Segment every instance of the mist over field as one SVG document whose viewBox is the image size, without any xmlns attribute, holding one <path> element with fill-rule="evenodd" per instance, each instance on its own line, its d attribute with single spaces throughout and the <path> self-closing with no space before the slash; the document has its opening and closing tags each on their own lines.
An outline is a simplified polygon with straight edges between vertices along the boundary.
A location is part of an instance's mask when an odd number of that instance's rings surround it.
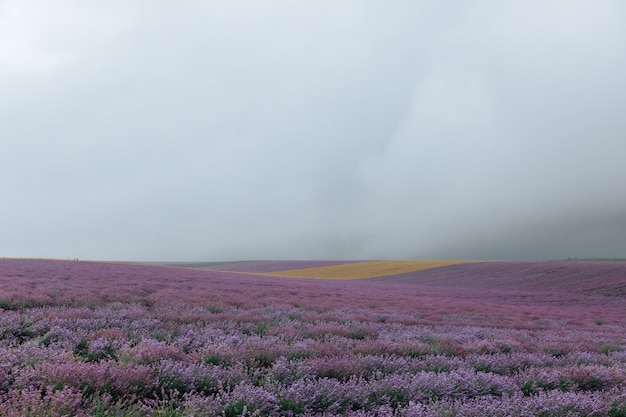
<svg viewBox="0 0 626 417">
<path fill-rule="evenodd" d="M 393 1 L 238 2 L 216 1 L 58 2 L 9 0 L 0 2 L 0 256 L 133 260 L 341 259 L 486 259 L 525 260 L 626 257 L 626 140 L 626 54 L 626 6 L 620 1 L 571 2 Z"/>
</svg>

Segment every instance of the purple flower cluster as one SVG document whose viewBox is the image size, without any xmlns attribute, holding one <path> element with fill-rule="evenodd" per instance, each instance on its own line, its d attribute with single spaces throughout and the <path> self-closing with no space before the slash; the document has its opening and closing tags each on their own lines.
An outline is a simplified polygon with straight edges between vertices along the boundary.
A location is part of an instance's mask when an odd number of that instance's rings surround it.
<svg viewBox="0 0 626 417">
<path fill-rule="evenodd" d="M 620 416 L 626 413 L 626 303 L 618 297 L 570 292 L 548 294 L 505 290 L 480 298 L 476 289 L 440 288 L 408 282 L 339 282 L 278 279 L 149 266 L 73 262 L 0 260 L 0 369 L 0 416 L 340 416 Z"/>
</svg>

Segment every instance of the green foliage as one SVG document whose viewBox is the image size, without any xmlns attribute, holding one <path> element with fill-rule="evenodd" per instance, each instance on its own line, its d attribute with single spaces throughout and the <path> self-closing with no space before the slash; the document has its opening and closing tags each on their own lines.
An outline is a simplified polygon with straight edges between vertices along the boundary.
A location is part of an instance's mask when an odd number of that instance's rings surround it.
<svg viewBox="0 0 626 417">
<path fill-rule="evenodd" d="M 224 310 L 220 307 L 216 306 L 212 306 L 210 305 L 211 306 L 206 306 L 205 309 L 209 312 L 213 314 L 218 314 L 222 312 Z"/>
<path fill-rule="evenodd" d="M 160 342 L 162 342 L 166 343 L 169 341 L 170 337 L 167 331 L 155 331 L 153 335 L 154 339 Z"/>
<path fill-rule="evenodd" d="M 625 402 L 619 403 L 614 404 L 609 412 L 609 417 L 626 417 L 626 400 Z"/>
<path fill-rule="evenodd" d="M 133 405 L 120 402 L 111 403 L 110 398 L 107 397 L 103 398 L 99 396 L 95 396 L 89 401 L 90 417 L 139 417 L 143 416 L 143 413 Z"/>
<path fill-rule="evenodd" d="M 188 411 L 183 410 L 179 410 L 179 409 L 172 406 L 164 408 L 155 410 L 151 415 L 151 416 L 156 417 L 188 417 L 189 415 Z"/>
<path fill-rule="evenodd" d="M 305 406 L 301 403 L 287 399 L 283 398 L 278 398 L 278 405 L 282 413 L 287 415 L 287 414 L 296 416 L 299 415 L 304 414 L 305 410 L 306 410 Z"/>
<path fill-rule="evenodd" d="M 618 345 L 610 344 L 606 343 L 608 344 L 601 344 L 597 347 L 601 352 L 608 355 L 611 352 L 618 352 L 622 351 L 622 347 Z"/>
<path fill-rule="evenodd" d="M 458 342 L 452 340 L 444 339 L 432 338 L 430 341 L 430 347 L 433 353 L 437 355 L 441 355 L 450 357 L 459 356 L 463 356 L 464 353 L 463 348 Z"/>
<path fill-rule="evenodd" d="M 564 347 L 559 347 L 551 346 L 545 349 L 544 348 L 545 353 L 552 356 L 556 358 L 561 358 L 567 355 L 568 354 L 568 350 Z"/>
<path fill-rule="evenodd" d="M 354 339 L 355 340 L 364 340 L 369 334 L 366 329 L 360 328 L 352 328 L 354 329 L 350 329 L 350 338 Z"/>
<path fill-rule="evenodd" d="M 258 324 L 257 322 L 255 333 L 259 335 L 260 336 L 265 335 L 270 326 L 269 325 L 267 322 L 259 322 Z"/>
<path fill-rule="evenodd" d="M 573 382 L 565 378 L 562 378 L 558 381 L 553 382 L 531 379 L 525 382 L 520 389 L 524 396 L 532 396 L 544 392 L 554 390 L 558 390 L 562 392 L 567 392 L 572 390 L 573 386 Z"/>
<path fill-rule="evenodd" d="M 262 352 L 258 354 L 256 358 L 256 362 L 260 367 L 264 368 L 268 368 L 272 366 L 276 358 L 272 355 L 264 352 Z"/>
<path fill-rule="evenodd" d="M 243 415 L 245 411 L 250 411 L 247 409 L 247 405 L 244 401 L 240 400 L 229 404 L 226 406 L 223 413 L 224 417 L 239 417 Z"/>
<path fill-rule="evenodd" d="M 306 359 L 310 357 L 310 354 L 304 351 L 296 351 L 287 356 L 289 359 L 297 361 L 300 360 Z"/>
<path fill-rule="evenodd" d="M 210 354 L 204 360 L 206 364 L 210 364 L 218 366 L 226 363 L 228 361 L 226 361 L 218 354 Z"/>
</svg>

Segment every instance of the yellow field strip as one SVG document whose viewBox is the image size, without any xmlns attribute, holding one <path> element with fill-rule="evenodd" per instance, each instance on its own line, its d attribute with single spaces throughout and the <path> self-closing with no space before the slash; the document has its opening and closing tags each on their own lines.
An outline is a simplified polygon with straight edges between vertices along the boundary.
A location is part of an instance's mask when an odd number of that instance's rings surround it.
<svg viewBox="0 0 626 417">
<path fill-rule="evenodd" d="M 455 261 L 429 260 L 427 261 L 375 261 L 354 263 L 323 267 L 303 269 L 266 273 L 261 275 L 280 277 L 293 278 L 307 278 L 337 280 L 352 280 L 381 277 L 408 273 L 446 266 L 467 263 L 470 261 Z"/>
</svg>

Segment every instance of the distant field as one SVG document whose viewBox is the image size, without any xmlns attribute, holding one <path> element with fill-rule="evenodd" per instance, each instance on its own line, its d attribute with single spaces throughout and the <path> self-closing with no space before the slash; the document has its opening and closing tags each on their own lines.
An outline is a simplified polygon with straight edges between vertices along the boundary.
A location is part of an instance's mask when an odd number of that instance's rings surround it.
<svg viewBox="0 0 626 417">
<path fill-rule="evenodd" d="M 189 267 L 200 268 L 219 271 L 259 273 L 271 273 L 299 269 L 318 268 L 356 263 L 358 261 L 299 261 L 247 261 L 220 263 L 183 263 L 175 265 L 183 267 Z"/>
<path fill-rule="evenodd" d="M 207 269 L 216 272 L 237 272 L 255 275 L 289 278 L 302 278 L 328 280 L 360 280 L 365 279 L 390 283 L 395 281 L 422 286 L 493 290 L 534 291 L 561 291 L 626 297 L 626 263 L 612 262 L 608 263 L 573 261 L 525 262 L 482 262 L 429 260 L 427 261 L 253 261 L 204 264 L 180 264 L 179 266 Z"/>
<path fill-rule="evenodd" d="M 384 277 L 410 273 L 462 263 L 466 263 L 466 261 L 373 261 L 367 262 L 352 263 L 332 266 L 325 266 L 301 269 L 296 269 L 272 273 L 271 275 L 276 277 L 299 278 L 327 279 L 334 280 L 351 280 Z"/>
<path fill-rule="evenodd" d="M 246 261 L 240 262 L 201 264 L 197 263 L 183 264 L 177 266 L 199 268 L 224 272 L 243 272 L 268 276 L 292 278 L 303 278 L 333 280 L 351 280 L 386 277 L 416 272 L 446 266 L 468 263 L 468 261 L 430 260 L 426 261 Z"/>
<path fill-rule="evenodd" d="M 626 298 L 626 263 L 568 262 L 473 262 L 397 275 L 380 279 L 385 280 L 401 281 L 414 285 L 472 289 L 526 291 L 561 292 L 604 295 L 614 296 Z"/>
<path fill-rule="evenodd" d="M 626 416 L 626 263 L 549 262 L 542 263 L 414 261 L 401 262 L 263 261 L 155 265 L 0 258 L 0 416 L 150 417 L 226 416 L 391 417 Z"/>
</svg>

